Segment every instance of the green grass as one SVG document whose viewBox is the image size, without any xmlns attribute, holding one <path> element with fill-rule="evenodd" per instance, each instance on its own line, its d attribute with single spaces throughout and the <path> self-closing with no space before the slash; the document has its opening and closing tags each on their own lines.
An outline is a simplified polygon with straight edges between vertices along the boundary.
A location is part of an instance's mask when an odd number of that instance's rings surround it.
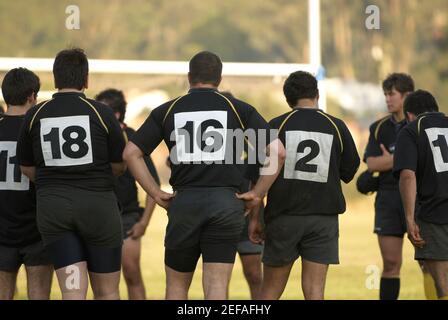
<svg viewBox="0 0 448 320">
<path fill-rule="evenodd" d="M 369 275 L 365 269 L 370 265 L 376 265 L 380 270 L 382 266 L 381 259 L 376 236 L 372 233 L 373 225 L 373 196 L 354 203 L 349 203 L 347 212 L 340 219 L 340 265 L 330 267 L 326 288 L 326 299 L 377 299 L 379 292 L 374 289 L 370 290 L 366 288 L 366 281 Z M 164 299 L 165 281 L 163 257 L 164 250 L 163 241 L 167 218 L 164 210 L 157 208 L 143 241 L 142 258 L 142 268 L 148 299 Z M 401 276 L 401 288 L 400 299 L 424 299 L 422 275 L 417 264 L 413 258 L 413 249 L 408 240 L 405 240 L 402 271 Z M 249 299 L 249 291 L 243 275 L 240 262 L 237 258 L 230 286 L 230 299 Z M 290 279 L 282 299 L 303 299 L 300 284 L 300 261 L 295 263 Z M 201 263 L 199 263 L 190 292 L 190 299 L 203 299 L 201 283 Z M 24 271 L 21 269 L 18 280 L 18 299 L 26 299 L 26 283 Z M 54 278 L 51 299 L 60 299 L 60 294 L 56 279 Z M 124 280 L 120 285 L 121 297 L 126 300 L 127 296 Z M 91 291 L 88 298 L 92 298 Z"/>
</svg>

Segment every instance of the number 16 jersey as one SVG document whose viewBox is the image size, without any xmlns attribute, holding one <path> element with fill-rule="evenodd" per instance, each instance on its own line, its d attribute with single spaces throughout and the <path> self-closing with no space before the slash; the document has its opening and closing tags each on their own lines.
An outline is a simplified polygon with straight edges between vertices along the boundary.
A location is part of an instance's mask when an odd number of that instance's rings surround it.
<svg viewBox="0 0 448 320">
<path fill-rule="evenodd" d="M 84 94 L 76 92 L 55 93 L 52 99 L 34 106 L 26 115 L 20 134 L 17 147 L 17 153 L 20 165 L 36 167 L 36 188 L 65 185 L 93 191 L 106 191 L 113 190 L 114 181 L 110 164 L 122 162 L 122 154 L 125 144 L 123 133 L 111 109 L 100 103 L 86 98 Z"/>
<path fill-rule="evenodd" d="M 270 121 L 271 127 L 279 130 L 279 138 L 285 146 L 286 156 L 285 165 L 268 193 L 268 201 L 265 213 L 265 219 L 269 220 L 278 215 L 327 215 L 344 213 L 346 207 L 341 185 L 341 180 L 347 183 L 352 180 L 360 164 L 360 160 L 352 137 L 344 122 L 317 109 L 305 108 L 298 108 Z"/>
</svg>

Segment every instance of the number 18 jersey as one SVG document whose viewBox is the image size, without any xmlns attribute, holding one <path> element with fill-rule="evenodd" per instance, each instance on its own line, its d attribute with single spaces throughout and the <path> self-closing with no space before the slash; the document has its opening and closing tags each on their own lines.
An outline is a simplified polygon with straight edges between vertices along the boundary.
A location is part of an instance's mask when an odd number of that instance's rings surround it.
<svg viewBox="0 0 448 320">
<path fill-rule="evenodd" d="M 113 190 L 113 178 L 110 163 L 122 162 L 122 153 L 125 145 L 125 141 L 122 130 L 111 109 L 100 103 L 86 98 L 84 94 L 75 92 L 56 93 L 52 99 L 39 104 L 32 108 L 26 115 L 24 124 L 21 130 L 17 147 L 17 153 L 20 165 L 36 167 L 36 185 L 38 189 L 45 186 L 66 185 L 94 191 L 106 191 Z"/>
<path fill-rule="evenodd" d="M 292 111 L 274 119 L 270 123 L 271 127 L 279 130 L 279 138 L 285 146 L 287 154 L 284 167 L 268 193 L 268 201 L 265 213 L 266 221 L 278 215 L 316 215 L 339 214 L 345 212 L 345 201 L 341 187 L 341 180 L 347 183 L 352 180 L 359 166 L 360 160 L 352 137 L 344 122 L 317 109 L 305 108 L 297 108 Z"/>
</svg>

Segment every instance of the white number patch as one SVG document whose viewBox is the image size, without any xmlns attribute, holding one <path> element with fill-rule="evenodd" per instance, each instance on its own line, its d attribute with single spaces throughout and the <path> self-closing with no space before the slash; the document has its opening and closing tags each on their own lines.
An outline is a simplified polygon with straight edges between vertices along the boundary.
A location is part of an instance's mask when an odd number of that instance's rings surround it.
<svg viewBox="0 0 448 320">
<path fill-rule="evenodd" d="M 425 130 L 428 137 L 433 156 L 435 168 L 438 173 L 448 171 L 448 146 L 447 141 L 448 135 L 448 128 L 429 128 Z"/>
<path fill-rule="evenodd" d="M 25 191 L 29 190 L 30 184 L 29 179 L 21 173 L 19 164 L 18 163 L 16 155 L 16 147 L 17 143 L 12 141 L 0 141 L 0 190 L 21 191 Z"/>
<path fill-rule="evenodd" d="M 176 147 L 177 158 L 179 162 L 221 161 L 225 159 L 226 138 L 227 124 L 227 111 L 199 111 L 197 112 L 192 112 L 176 113 L 174 116 L 174 124 Z"/>
<path fill-rule="evenodd" d="M 40 132 L 41 143 L 44 161 L 46 166 L 70 166 L 88 164 L 93 163 L 92 147 L 89 116 L 72 116 L 68 117 L 49 118 L 41 119 L 40 123 L 41 127 Z"/>
<path fill-rule="evenodd" d="M 296 131 L 286 131 L 286 151 L 287 155 L 284 170 L 284 179 L 293 179 L 317 182 L 320 183 L 326 183 L 328 180 L 329 167 L 331 155 L 331 151 L 333 142 L 333 135 L 318 132 Z"/>
</svg>

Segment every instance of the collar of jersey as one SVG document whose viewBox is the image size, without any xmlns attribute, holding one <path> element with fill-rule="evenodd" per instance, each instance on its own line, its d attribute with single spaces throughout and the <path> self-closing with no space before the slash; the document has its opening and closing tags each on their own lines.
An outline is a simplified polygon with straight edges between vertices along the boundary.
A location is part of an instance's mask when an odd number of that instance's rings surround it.
<svg viewBox="0 0 448 320">
<path fill-rule="evenodd" d="M 85 94 L 81 92 L 58 92 L 53 94 L 53 98 L 67 96 L 76 96 L 84 98 L 86 98 Z"/>
<path fill-rule="evenodd" d="M 196 92 L 213 92 L 218 90 L 214 88 L 191 88 L 189 91 L 189 93 Z"/>
<path fill-rule="evenodd" d="M 418 116 L 417 115 L 417 119 L 419 119 L 423 117 L 430 116 L 444 116 L 444 113 L 440 112 L 426 112 L 424 113 L 423 113 Z"/>
</svg>

